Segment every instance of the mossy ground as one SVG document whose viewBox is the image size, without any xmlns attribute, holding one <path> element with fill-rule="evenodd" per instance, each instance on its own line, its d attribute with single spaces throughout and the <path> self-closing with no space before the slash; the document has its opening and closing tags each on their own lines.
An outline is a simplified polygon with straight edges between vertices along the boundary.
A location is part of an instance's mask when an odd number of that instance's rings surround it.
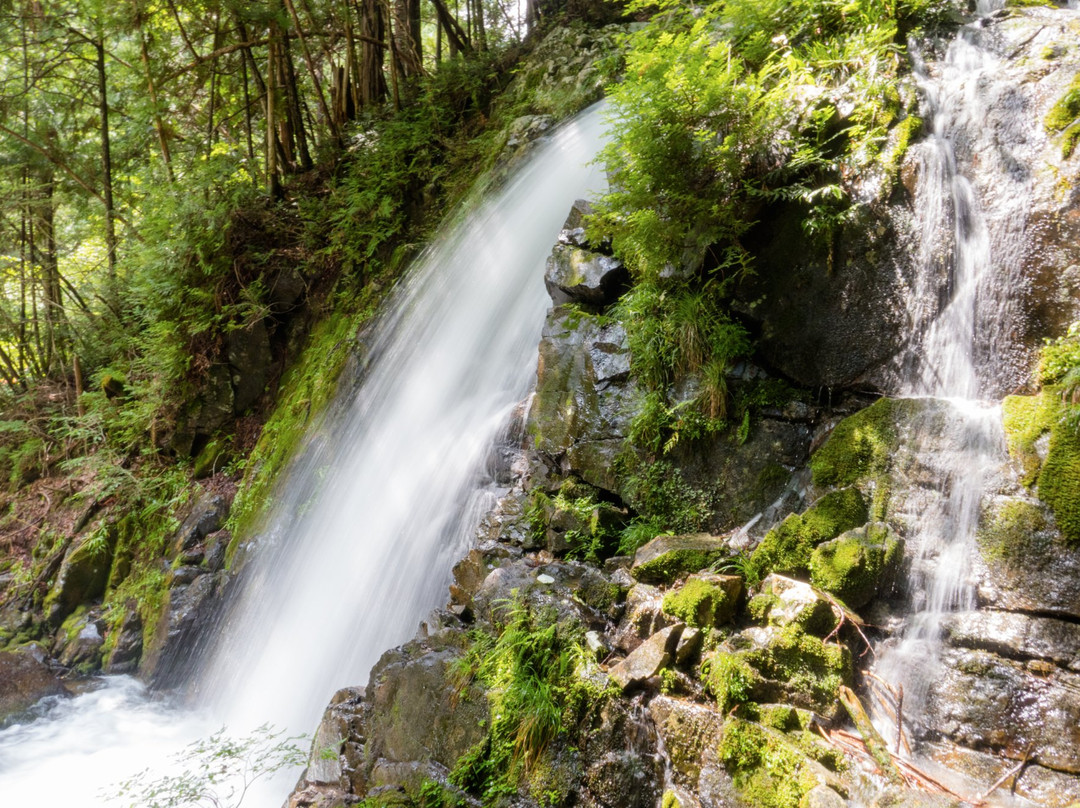
<svg viewBox="0 0 1080 808">
<path fill-rule="evenodd" d="M 691 578 L 681 587 L 665 595 L 662 606 L 664 612 L 675 617 L 692 626 L 700 628 L 712 628 L 728 621 L 734 612 L 735 604 L 733 599 L 723 587 L 716 583 L 700 578 Z"/>
</svg>

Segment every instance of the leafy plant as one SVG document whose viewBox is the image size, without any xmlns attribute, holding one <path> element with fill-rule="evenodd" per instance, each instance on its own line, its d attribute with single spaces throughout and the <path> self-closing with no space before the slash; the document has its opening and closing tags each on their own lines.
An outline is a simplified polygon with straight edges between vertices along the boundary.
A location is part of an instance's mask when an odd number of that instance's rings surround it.
<svg viewBox="0 0 1080 808">
<path fill-rule="evenodd" d="M 306 752 L 299 746 L 302 736 L 287 737 L 284 731 L 265 724 L 248 735 L 236 738 L 227 735 L 224 728 L 204 739 L 194 742 L 176 756 L 176 762 L 184 768 L 181 773 L 154 777 L 150 768 L 120 784 L 117 796 L 133 808 L 194 808 L 198 806 L 211 806 L 215 808 L 236 808 L 241 805 L 253 783 L 280 770 L 301 765 L 307 760 Z"/>
</svg>

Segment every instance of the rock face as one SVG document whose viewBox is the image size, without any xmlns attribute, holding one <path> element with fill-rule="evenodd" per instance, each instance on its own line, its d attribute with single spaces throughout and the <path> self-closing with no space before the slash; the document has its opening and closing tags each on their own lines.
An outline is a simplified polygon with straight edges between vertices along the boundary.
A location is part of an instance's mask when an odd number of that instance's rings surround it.
<svg viewBox="0 0 1080 808">
<path fill-rule="evenodd" d="M 0 651 L 0 726 L 5 726 L 9 719 L 17 717 L 43 697 L 68 695 L 67 689 L 45 662 L 46 654 L 38 645 L 29 645 L 10 651 Z"/>
</svg>

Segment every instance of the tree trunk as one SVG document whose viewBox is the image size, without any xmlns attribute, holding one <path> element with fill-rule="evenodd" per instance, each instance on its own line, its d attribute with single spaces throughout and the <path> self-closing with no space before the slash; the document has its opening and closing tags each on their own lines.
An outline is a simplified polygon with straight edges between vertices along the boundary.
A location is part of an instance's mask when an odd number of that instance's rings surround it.
<svg viewBox="0 0 1080 808">
<path fill-rule="evenodd" d="M 118 298 L 116 271 L 116 254 L 117 244 L 115 228 L 115 209 L 113 197 L 112 162 L 109 132 L 109 108 L 107 96 L 105 53 L 103 39 L 99 38 L 95 43 L 98 86 L 101 135 L 101 147 L 103 195 L 105 210 L 107 259 L 110 302 L 115 304 Z"/>
<path fill-rule="evenodd" d="M 144 70 L 150 99 L 153 110 L 154 124 L 165 169 L 167 181 L 172 183 L 174 179 L 172 168 L 170 149 L 160 112 L 160 107 L 155 84 L 153 80 L 146 36 L 144 29 L 144 14 L 136 2 L 135 15 L 135 24 L 138 31 L 140 47 L 140 55 Z"/>
<path fill-rule="evenodd" d="M 420 0 L 394 0 L 393 10 L 394 18 L 394 38 L 396 54 L 401 76 L 407 84 L 422 73 L 422 50 L 420 24 Z"/>
<path fill-rule="evenodd" d="M 280 64 L 282 68 L 282 74 L 278 77 L 285 90 L 286 100 L 286 119 L 295 147 L 293 169 L 297 166 L 306 171 L 313 167 L 313 162 L 309 151 L 301 101 L 296 74 L 291 54 L 290 37 L 285 31 L 281 38 L 282 48 Z"/>
<path fill-rule="evenodd" d="M 266 167 L 266 178 L 267 188 L 271 199 L 277 200 L 281 198 L 281 188 L 278 170 L 278 148 L 276 128 L 277 124 L 276 118 L 277 96 L 276 78 L 278 69 L 275 63 L 277 56 L 277 44 L 274 37 L 276 26 L 272 23 L 267 59 L 267 80 L 265 96 L 266 100 L 266 140 L 265 145 Z"/>
<path fill-rule="evenodd" d="M 340 135 L 335 118 L 330 112 L 323 93 L 322 85 L 320 81 L 306 40 L 304 36 L 300 19 L 291 0 L 283 0 L 296 28 L 297 35 L 300 40 L 302 51 L 320 108 L 333 138 L 341 146 Z"/>
<path fill-rule="evenodd" d="M 361 57 L 359 67 L 359 93 L 361 105 L 367 109 L 383 104 L 387 96 L 387 87 L 384 71 L 384 47 L 374 43 L 386 42 L 386 21 L 381 0 L 362 0 L 360 11 L 360 34 L 362 38 L 360 47 Z"/>
</svg>

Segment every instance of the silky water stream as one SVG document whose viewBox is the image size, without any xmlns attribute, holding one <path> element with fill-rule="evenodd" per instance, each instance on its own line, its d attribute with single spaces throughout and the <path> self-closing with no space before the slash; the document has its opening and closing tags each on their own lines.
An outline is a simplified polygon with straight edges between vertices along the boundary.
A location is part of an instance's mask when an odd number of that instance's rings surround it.
<svg viewBox="0 0 1080 808">
<path fill-rule="evenodd" d="M 178 704 L 151 697 L 130 677 L 108 678 L 100 690 L 45 706 L 39 719 L 0 731 L 0 804 L 90 808 L 107 804 L 112 785 L 150 765 L 163 770 L 173 752 L 223 726 L 241 735 L 267 722 L 294 733 L 311 732 L 336 688 L 363 682 L 382 651 L 411 637 L 421 619 L 444 601 L 451 564 L 466 550 L 482 511 L 485 458 L 516 403 L 526 395 L 535 374 L 536 349 L 548 301 L 543 282 L 543 263 L 574 200 L 603 189 L 600 170 L 588 166 L 602 142 L 602 111 L 595 106 L 542 142 L 502 186 L 448 225 L 414 264 L 369 341 L 362 385 L 317 429 L 280 490 L 245 572 L 242 594 L 219 628 L 209 661 L 191 684 L 193 703 Z M 245 805 L 277 808 L 297 775 L 289 771 L 245 801 Z"/>
<path fill-rule="evenodd" d="M 879 645 L 872 674 L 902 696 L 902 717 L 910 735 L 923 736 L 936 728 L 925 726 L 935 684 L 948 674 L 943 659 L 943 624 L 950 614 L 976 608 L 971 566 L 983 500 L 1006 457 L 999 405 L 986 403 L 1003 395 L 1000 368 L 1009 364 L 1011 254 L 1024 227 L 1027 187 L 996 161 L 993 147 L 985 141 L 986 94 L 994 85 L 997 60 L 980 43 L 986 18 L 1003 4 L 980 0 L 977 19 L 961 30 L 931 71 L 915 45 L 911 49 L 928 135 L 920 145 L 914 226 L 920 242 L 908 312 L 912 337 L 897 376 L 895 395 L 927 399 L 923 415 L 901 436 L 903 460 L 920 480 L 894 514 L 910 526 L 907 542 L 909 610 L 899 635 Z M 895 715 L 878 705 L 873 718 L 890 745 L 898 743 Z M 993 176 L 998 184 L 990 204 L 968 173 L 976 162 L 982 178 Z M 979 793 L 979 784 L 965 783 L 924 760 L 920 762 L 967 793 Z"/>
</svg>

